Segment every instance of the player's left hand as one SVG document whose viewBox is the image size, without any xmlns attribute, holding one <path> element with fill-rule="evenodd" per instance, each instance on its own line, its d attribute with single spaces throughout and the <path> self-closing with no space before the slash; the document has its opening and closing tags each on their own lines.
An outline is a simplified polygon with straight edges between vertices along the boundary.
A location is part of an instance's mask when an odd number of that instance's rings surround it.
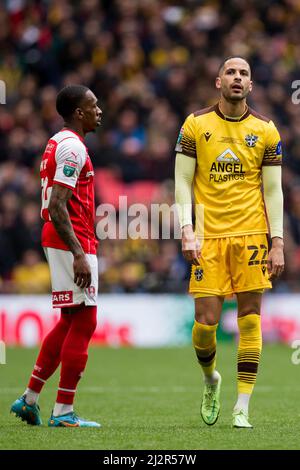
<svg viewBox="0 0 300 470">
<path fill-rule="evenodd" d="M 277 237 L 272 240 L 272 247 L 269 253 L 267 260 L 267 267 L 269 275 L 269 280 L 273 280 L 278 278 L 284 270 L 284 263 L 283 244 L 283 240 Z"/>
<path fill-rule="evenodd" d="M 91 269 L 86 257 L 85 253 L 82 253 L 84 252 L 74 255 L 73 267 L 74 273 L 74 283 L 79 287 L 83 289 L 90 287 L 91 283 Z"/>
</svg>

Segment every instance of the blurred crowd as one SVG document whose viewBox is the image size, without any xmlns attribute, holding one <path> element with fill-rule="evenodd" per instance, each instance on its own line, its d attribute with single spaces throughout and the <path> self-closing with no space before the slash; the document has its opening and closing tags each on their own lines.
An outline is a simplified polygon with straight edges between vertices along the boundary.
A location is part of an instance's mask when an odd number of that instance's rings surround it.
<svg viewBox="0 0 300 470">
<path fill-rule="evenodd" d="M 296 0 L 234 0 L 222 1 L 186 0 L 182 1 L 152 0 L 40 0 L 3 0 L 0 5 L 0 78 L 6 85 L 6 103 L 0 106 L 0 292 L 39 293 L 50 291 L 49 273 L 40 244 L 40 193 L 39 166 L 44 147 L 49 137 L 61 128 L 62 122 L 55 109 L 56 92 L 66 84 L 81 83 L 91 88 L 97 96 L 103 112 L 102 129 L 87 137 L 87 145 L 97 172 L 108 171 L 112 178 L 129 188 L 137 182 L 154 183 L 156 201 L 173 202 L 174 145 L 181 125 L 187 114 L 216 102 L 218 97 L 213 83 L 220 63 L 225 56 L 242 55 L 250 61 L 255 85 L 248 102 L 260 113 L 273 119 L 281 133 L 284 152 L 283 181 L 285 200 L 285 225 L 286 271 L 273 290 L 280 292 L 300 292 L 300 105 L 292 102 L 292 82 L 300 79 L 300 2 Z M 141 240 L 104 240 L 99 247 L 100 292 L 186 292 L 190 268 L 182 259 L 179 240 Z M 103 202 L 103 188 L 96 187 L 97 205 Z M 146 204 L 151 203 L 150 193 Z"/>
</svg>

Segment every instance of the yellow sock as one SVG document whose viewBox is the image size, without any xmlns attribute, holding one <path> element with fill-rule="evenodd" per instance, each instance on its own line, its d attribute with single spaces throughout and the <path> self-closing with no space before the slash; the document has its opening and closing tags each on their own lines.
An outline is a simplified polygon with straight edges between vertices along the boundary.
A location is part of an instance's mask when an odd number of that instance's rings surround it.
<svg viewBox="0 0 300 470">
<path fill-rule="evenodd" d="M 211 376 L 216 366 L 216 332 L 218 324 L 212 325 L 205 325 L 195 321 L 192 331 L 192 339 L 198 361 L 201 366 L 205 376 Z"/>
<path fill-rule="evenodd" d="M 238 318 L 238 326 L 240 334 L 238 349 L 238 393 L 247 394 L 251 394 L 253 390 L 256 379 L 262 346 L 261 322 L 260 315 L 254 314 L 249 314 L 242 317 Z"/>
</svg>

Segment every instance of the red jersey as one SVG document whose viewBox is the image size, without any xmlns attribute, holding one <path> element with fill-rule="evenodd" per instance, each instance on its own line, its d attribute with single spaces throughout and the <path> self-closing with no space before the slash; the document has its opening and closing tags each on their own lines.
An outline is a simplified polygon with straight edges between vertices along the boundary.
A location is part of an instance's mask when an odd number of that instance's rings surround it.
<svg viewBox="0 0 300 470">
<path fill-rule="evenodd" d="M 40 169 L 40 173 L 42 188 L 42 200 L 41 217 L 45 221 L 42 232 L 42 246 L 60 249 L 70 251 L 69 247 L 64 243 L 58 234 L 52 222 L 48 209 L 53 183 L 65 186 L 73 190 L 73 194 L 67 204 L 67 208 L 74 231 L 85 253 L 96 254 L 97 242 L 94 228 L 95 218 L 94 185 L 93 186 L 94 175 L 93 166 L 82 138 L 77 134 L 70 130 L 62 130 L 56 134 L 49 140 L 42 158 Z"/>
</svg>

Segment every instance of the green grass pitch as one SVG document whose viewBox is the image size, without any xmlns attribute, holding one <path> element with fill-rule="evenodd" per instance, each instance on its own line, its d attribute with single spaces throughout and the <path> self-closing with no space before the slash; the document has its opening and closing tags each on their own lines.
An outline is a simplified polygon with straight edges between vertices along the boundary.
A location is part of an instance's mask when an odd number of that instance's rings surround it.
<svg viewBox="0 0 300 470">
<path fill-rule="evenodd" d="M 39 401 L 44 425 L 39 427 L 31 427 L 9 414 L 10 404 L 24 391 L 37 351 L 30 349 L 7 349 L 7 365 L 0 365 L 0 449 L 148 449 L 190 450 L 197 449 L 300 449 L 300 366 L 293 365 L 291 361 L 292 349 L 286 346 L 268 345 L 264 347 L 256 389 L 251 404 L 250 415 L 254 429 L 231 429 L 231 414 L 236 396 L 236 344 L 220 342 L 218 346 L 218 370 L 222 373 L 221 412 L 218 422 L 210 428 L 202 422 L 199 413 L 202 391 L 202 379 L 192 348 L 152 349 L 125 349 L 91 348 L 87 370 L 81 381 L 76 402 L 76 409 L 79 415 L 102 422 L 102 429 L 80 429 L 48 428 L 46 424 L 55 398 L 58 374 L 52 377 L 45 387 Z"/>
</svg>

